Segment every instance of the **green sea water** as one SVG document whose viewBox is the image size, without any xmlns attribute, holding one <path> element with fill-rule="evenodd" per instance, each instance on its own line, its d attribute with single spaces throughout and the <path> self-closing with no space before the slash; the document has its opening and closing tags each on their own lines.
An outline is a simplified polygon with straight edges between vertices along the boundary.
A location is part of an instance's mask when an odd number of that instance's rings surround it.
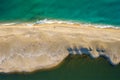
<svg viewBox="0 0 120 80">
<path fill-rule="evenodd" d="M 38 71 L 33 73 L 27 74 L 15 74 L 17 73 L 9 74 L 0 74 L 0 80 L 120 80 L 120 65 L 116 66 L 110 66 L 110 65 L 105 59 L 101 57 L 97 59 L 92 59 L 89 57 L 85 55 L 82 56 L 78 55 L 75 55 L 67 57 L 63 63 L 58 67 L 54 69 L 42 71 Z"/>
<path fill-rule="evenodd" d="M 0 0 L 0 21 L 3 22 L 8 21 L 6 22 L 14 21 L 12 22 L 21 21 L 34 21 L 43 19 L 47 18 L 48 19 L 52 19 L 69 20 L 76 21 L 80 22 L 102 24 L 116 25 L 120 25 L 120 0 Z"/>
</svg>

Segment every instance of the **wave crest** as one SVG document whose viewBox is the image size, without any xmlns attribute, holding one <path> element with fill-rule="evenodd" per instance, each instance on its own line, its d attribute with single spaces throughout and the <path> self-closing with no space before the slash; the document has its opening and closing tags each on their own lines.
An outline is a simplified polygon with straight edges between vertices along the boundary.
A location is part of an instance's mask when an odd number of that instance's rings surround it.
<svg viewBox="0 0 120 80">
<path fill-rule="evenodd" d="M 81 25 L 81 24 L 85 26 L 92 26 L 98 28 L 109 28 L 120 29 L 120 27 L 111 25 L 107 25 L 99 24 L 95 24 L 83 23 L 71 21 L 58 20 L 54 20 L 44 19 L 43 20 L 39 20 L 34 23 L 35 24 L 55 24 L 53 23 L 62 24 L 77 24 Z"/>
</svg>

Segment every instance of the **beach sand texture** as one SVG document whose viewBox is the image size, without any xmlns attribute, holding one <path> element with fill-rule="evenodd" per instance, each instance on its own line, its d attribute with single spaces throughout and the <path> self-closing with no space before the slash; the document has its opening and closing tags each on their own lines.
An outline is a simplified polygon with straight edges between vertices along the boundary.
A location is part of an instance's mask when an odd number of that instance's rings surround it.
<svg viewBox="0 0 120 80">
<path fill-rule="evenodd" d="M 39 69 L 46 69 L 54 67 L 61 63 L 69 54 L 83 54 L 81 53 L 91 54 L 92 57 L 96 58 L 100 56 L 100 55 L 104 55 L 107 57 L 109 57 L 112 64 L 119 64 L 120 60 L 120 29 L 104 28 L 95 28 L 94 25 L 76 24 L 52 23 L 54 24 L 35 24 L 31 26 L 26 24 L 4 25 L 0 25 L 0 72 L 6 72 L 4 73 L 13 72 L 31 72 Z"/>
</svg>

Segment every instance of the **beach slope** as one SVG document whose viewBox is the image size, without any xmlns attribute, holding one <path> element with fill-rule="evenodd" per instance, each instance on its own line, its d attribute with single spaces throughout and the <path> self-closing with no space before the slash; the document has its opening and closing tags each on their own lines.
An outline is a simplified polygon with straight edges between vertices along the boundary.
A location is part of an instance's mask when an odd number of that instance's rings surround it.
<svg viewBox="0 0 120 80">
<path fill-rule="evenodd" d="M 73 24 L 57 23 L 37 24 L 31 25 L 27 25 L 26 23 L 24 24 L 2 25 L 0 25 L 0 72 L 6 72 L 4 73 L 13 72 L 31 72 L 40 69 L 46 69 L 54 67 L 61 63 L 69 54 L 87 54 L 92 56 L 90 57 L 96 58 L 102 55 L 107 57 L 111 63 L 115 65 L 120 63 L 120 29 L 106 28 L 97 28 L 93 25 L 79 24 Z"/>
</svg>

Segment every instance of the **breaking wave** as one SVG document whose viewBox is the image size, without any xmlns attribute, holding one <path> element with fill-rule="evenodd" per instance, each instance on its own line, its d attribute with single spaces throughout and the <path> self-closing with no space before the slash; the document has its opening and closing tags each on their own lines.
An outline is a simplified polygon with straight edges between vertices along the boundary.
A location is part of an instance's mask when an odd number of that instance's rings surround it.
<svg viewBox="0 0 120 80">
<path fill-rule="evenodd" d="M 72 21 L 68 20 L 70 21 L 62 20 L 58 20 L 52 19 L 54 20 L 50 19 L 45 19 L 41 20 L 38 20 L 34 22 L 28 22 L 22 23 L 24 22 L 20 23 L 22 22 L 16 22 L 4 23 L 0 23 L 0 25 L 8 26 L 12 25 L 21 24 L 27 24 L 27 26 L 33 26 L 35 24 L 56 24 L 54 23 L 61 24 L 72 24 L 70 25 L 75 24 L 81 25 L 81 24 L 87 27 L 88 26 L 90 26 L 98 28 L 107 28 L 120 29 L 120 27 L 118 26 L 111 25 L 97 24 L 85 23 L 74 21 Z"/>
<path fill-rule="evenodd" d="M 56 23 L 61 24 L 80 24 L 78 25 L 83 24 L 85 25 L 83 26 L 90 26 L 94 25 L 94 27 L 99 28 L 109 28 L 120 29 L 120 27 L 111 25 L 107 25 L 99 24 L 92 24 L 86 23 L 76 22 L 78 21 L 74 22 L 76 21 L 71 21 L 59 20 L 55 20 L 43 19 L 44 20 L 39 20 L 32 24 L 52 24 Z M 28 23 L 28 25 L 29 25 L 29 24 Z"/>
</svg>

